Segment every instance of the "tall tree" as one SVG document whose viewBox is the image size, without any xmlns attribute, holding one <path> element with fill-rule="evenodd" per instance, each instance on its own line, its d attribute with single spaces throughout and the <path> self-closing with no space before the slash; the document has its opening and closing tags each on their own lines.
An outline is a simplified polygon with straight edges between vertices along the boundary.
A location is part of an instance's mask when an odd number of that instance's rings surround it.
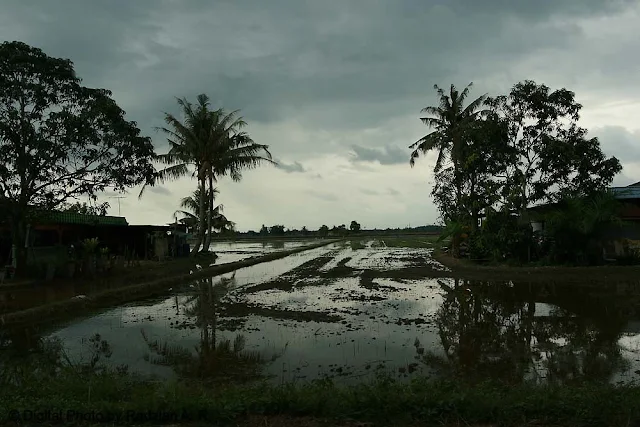
<svg viewBox="0 0 640 427">
<path fill-rule="evenodd" d="M 153 185 L 189 175 L 197 177 L 202 194 L 206 194 L 207 183 L 211 189 L 218 177 L 228 175 L 235 181 L 242 179 L 241 170 L 255 167 L 264 161 L 274 163 L 268 150 L 268 146 L 255 143 L 246 133 L 240 130 L 247 124 L 240 118 L 236 117 L 237 111 L 226 113 L 223 109 L 211 110 L 209 99 L 204 93 L 197 97 L 197 105 L 193 105 L 185 99 L 178 99 L 184 118 L 182 122 L 171 114 L 165 112 L 165 121 L 169 126 L 160 129 L 167 134 L 171 149 L 168 153 L 157 156 L 157 160 L 167 167 L 157 172 L 155 176 L 148 184 Z M 191 253 L 198 253 L 202 244 L 204 251 L 208 249 L 205 241 L 207 224 L 211 225 L 211 219 L 207 212 L 213 214 L 213 193 L 209 193 L 209 201 L 201 197 L 198 217 L 201 222 L 199 227 L 198 240 Z"/>
<path fill-rule="evenodd" d="M 516 153 L 514 149 L 508 145 L 507 130 L 505 124 L 493 111 L 485 117 L 474 121 L 465 132 L 465 144 L 461 157 L 459 173 L 462 184 L 462 197 L 459 202 L 465 215 L 470 219 L 471 228 L 474 232 L 478 226 L 480 212 L 497 205 L 500 200 L 499 195 L 504 184 L 503 180 L 498 177 L 514 160 Z"/>
<path fill-rule="evenodd" d="M 411 155 L 410 162 L 412 167 L 419 156 L 433 150 L 437 151 L 438 155 L 434 169 L 435 174 L 440 172 L 449 160 L 452 165 L 452 177 L 454 185 L 456 207 L 462 197 L 462 187 L 461 166 L 465 140 L 465 133 L 473 122 L 489 110 L 482 109 L 487 95 L 482 95 L 465 106 L 465 102 L 472 84 L 471 82 L 464 90 L 460 91 L 452 84 L 448 93 L 434 84 L 434 88 L 437 92 L 439 100 L 438 106 L 427 106 L 420 111 L 428 115 L 421 118 L 422 122 L 434 130 L 408 147 L 414 150 Z"/>
<path fill-rule="evenodd" d="M 602 152 L 597 138 L 586 139 L 587 131 L 577 125 L 581 105 L 576 102 L 574 93 L 564 88 L 553 91 L 545 85 L 526 80 L 515 85 L 508 96 L 500 96 L 487 101 L 499 111 L 508 128 L 508 144 L 515 153 L 514 161 L 510 163 L 504 172 L 505 185 L 503 195 L 506 204 L 512 209 L 523 211 L 529 206 L 538 202 L 554 201 L 568 194 L 575 195 L 581 193 L 593 194 L 606 188 L 621 169 L 620 162 L 615 157 L 607 158 Z"/>
<path fill-rule="evenodd" d="M 95 201 L 100 192 L 110 188 L 119 192 L 148 180 L 153 175 L 153 146 L 150 139 L 141 136 L 135 122 L 125 120 L 124 113 L 113 100 L 108 90 L 83 88 L 70 60 L 49 57 L 41 50 L 20 42 L 5 42 L 0 45 L 0 202 L 6 209 L 17 254 L 18 270 L 22 270 L 27 256 L 24 243 L 28 224 L 38 210 L 48 210 L 64 207 L 68 200 L 84 195 Z"/>
<path fill-rule="evenodd" d="M 211 134 L 210 144 L 207 145 L 207 154 L 203 161 L 203 165 L 209 181 L 209 188 L 212 188 L 218 177 L 229 176 L 232 180 L 237 182 L 242 179 L 242 170 L 252 169 L 265 162 L 275 165 L 267 145 L 258 144 L 254 142 L 250 136 L 242 130 L 247 124 L 242 117 L 238 115 L 239 110 L 227 112 L 223 109 L 219 109 L 210 114 L 207 126 Z M 213 193 L 210 193 L 209 206 L 209 213 L 213 211 Z M 210 240 L 205 240 L 204 251 L 208 250 Z M 208 215 L 208 222 L 211 223 L 211 215 Z"/>
<path fill-rule="evenodd" d="M 154 175 L 142 188 L 139 197 L 143 195 L 145 188 L 149 185 L 153 186 L 171 180 L 179 179 L 189 175 L 197 178 L 201 194 L 206 193 L 206 177 L 203 159 L 206 155 L 206 146 L 208 142 L 206 132 L 206 126 L 207 116 L 211 113 L 208 108 L 206 97 L 200 95 L 198 99 L 198 105 L 194 106 L 185 98 L 177 98 L 177 102 L 181 109 L 183 117 L 182 121 L 170 113 L 165 113 L 165 122 L 168 127 L 157 128 L 167 134 L 170 147 L 168 153 L 157 155 L 155 160 L 166 166 L 158 171 Z M 200 222 L 198 229 L 198 240 L 194 246 L 192 254 L 198 253 L 204 238 L 206 210 L 206 201 L 203 196 L 199 201 L 200 202 L 198 218 Z"/>
</svg>

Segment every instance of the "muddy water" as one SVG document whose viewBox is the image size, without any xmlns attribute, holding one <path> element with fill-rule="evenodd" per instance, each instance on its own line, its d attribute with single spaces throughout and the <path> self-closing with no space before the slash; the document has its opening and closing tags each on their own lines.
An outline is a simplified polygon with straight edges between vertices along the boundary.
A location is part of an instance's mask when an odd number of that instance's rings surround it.
<svg viewBox="0 0 640 427">
<path fill-rule="evenodd" d="M 104 285 L 73 283 L 51 285 L 16 289 L 0 290 L 0 314 L 55 302 L 68 300 L 77 295 L 89 295 L 104 290 Z M 233 262 L 274 252 L 293 249 L 301 246 L 310 244 L 310 240 L 299 240 L 293 241 L 243 242 L 214 242 L 209 248 L 219 256 L 212 265 L 218 265 Z M 279 263 L 274 263 L 266 269 L 273 268 L 279 271 Z M 256 268 L 257 274 L 265 269 Z"/>
<path fill-rule="evenodd" d="M 238 261 L 249 258 L 254 256 L 258 256 L 276 251 L 287 250 L 293 249 L 310 243 L 308 240 L 288 241 L 274 241 L 264 242 L 236 242 L 232 241 L 226 242 L 214 242 L 210 247 L 210 251 L 215 252 L 218 256 L 215 264 L 219 264 Z"/>
<path fill-rule="evenodd" d="M 111 366 L 127 365 L 131 371 L 163 377 L 174 377 L 177 371 L 163 361 L 148 342 L 154 341 L 190 351 L 197 363 L 196 348 L 210 347 L 239 336 L 245 337 L 242 351 L 259 353 L 264 361 L 263 372 L 273 383 L 306 381 L 328 377 L 344 382 L 356 382 L 383 374 L 405 379 L 418 375 L 457 377 L 473 381 L 491 378 L 509 382 L 631 382 L 640 379 L 640 316 L 638 312 L 640 290 L 633 285 L 612 284 L 586 285 L 478 282 L 428 277 L 429 271 L 447 271 L 431 258 L 431 248 L 401 248 L 365 242 L 361 244 L 335 244 L 272 262 L 244 268 L 226 276 L 185 284 L 160 298 L 111 309 L 97 316 L 57 327 L 45 336 L 61 339 L 70 358 L 84 361 L 93 354 L 88 339 L 97 333 L 111 345 L 112 355 L 103 361 Z M 424 271 L 424 277 L 416 280 L 416 271 Z"/>
</svg>

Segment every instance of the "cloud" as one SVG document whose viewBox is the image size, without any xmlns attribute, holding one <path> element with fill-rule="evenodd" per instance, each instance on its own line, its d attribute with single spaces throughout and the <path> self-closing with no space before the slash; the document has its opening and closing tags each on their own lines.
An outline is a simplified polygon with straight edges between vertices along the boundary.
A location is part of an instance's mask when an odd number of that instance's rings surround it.
<svg viewBox="0 0 640 427">
<path fill-rule="evenodd" d="M 433 156 L 429 154 L 410 169 L 408 146 L 429 131 L 419 120 L 421 108 L 438 102 L 432 84 L 462 86 L 474 81 L 472 95 L 505 93 L 514 83 L 528 78 L 574 91 L 583 106 L 581 123 L 599 137 L 606 153 L 619 156 L 627 176 L 640 176 L 640 157 L 634 148 L 640 128 L 635 119 L 640 115 L 640 85 L 629 84 L 637 79 L 640 57 L 628 53 L 640 49 L 637 33 L 640 6 L 633 0 L 551 0 L 508 2 L 501 0 L 386 0 L 318 1 L 274 0 L 257 9 L 253 0 L 190 1 L 184 4 L 171 0 L 138 0 L 29 2 L 24 0 L 4 0 L 0 17 L 0 39 L 23 41 L 43 49 L 50 56 L 70 58 L 86 86 L 111 89 L 114 99 L 153 141 L 158 152 L 167 150 L 166 137 L 152 129 L 163 124 L 163 112 L 179 113 L 175 97 L 193 98 L 207 92 L 215 108 L 238 109 L 249 125 L 245 129 L 257 143 L 268 145 L 275 157 L 297 160 L 279 167 L 287 173 L 305 173 L 294 178 L 268 166 L 245 172 L 241 183 L 233 183 L 224 177 L 219 183 L 221 204 L 240 229 L 258 229 L 262 223 L 281 223 L 298 228 L 304 225 L 316 229 L 323 223 L 346 223 L 355 218 L 368 226 L 382 228 L 435 221 L 437 214 L 429 195 Z M 187 179 L 166 185 L 167 192 L 149 192 L 138 201 L 138 189 L 132 189 L 121 207 L 130 223 L 167 223 L 179 200 L 197 188 L 194 181 Z M 360 189 L 369 189 L 379 194 L 365 194 Z"/>
<path fill-rule="evenodd" d="M 276 168 L 277 168 L 286 172 L 287 173 L 293 173 L 297 172 L 300 173 L 305 172 L 305 169 L 302 164 L 296 161 L 290 164 L 284 162 L 280 160 L 276 160 L 277 163 Z"/>
<path fill-rule="evenodd" d="M 172 195 L 171 191 L 166 188 L 162 186 L 153 186 L 155 187 L 150 187 L 149 186 L 148 191 L 155 194 L 166 196 L 170 196 Z"/>
<path fill-rule="evenodd" d="M 382 149 L 374 149 L 353 145 L 352 148 L 354 155 L 353 161 L 358 162 L 372 162 L 376 161 L 383 165 L 401 164 L 403 163 L 408 164 L 410 155 L 410 153 L 395 146 L 387 146 Z"/>
<path fill-rule="evenodd" d="M 589 133 L 593 136 L 598 137 L 603 150 L 607 155 L 617 157 L 622 163 L 628 163 L 640 161 L 640 130 L 630 131 L 621 126 L 607 126 L 599 128 L 595 128 Z"/>
<path fill-rule="evenodd" d="M 314 190 L 309 190 L 306 192 L 308 196 L 309 195 L 322 200 L 333 202 L 337 201 L 340 199 L 334 194 L 333 194 L 326 192 Z"/>
</svg>

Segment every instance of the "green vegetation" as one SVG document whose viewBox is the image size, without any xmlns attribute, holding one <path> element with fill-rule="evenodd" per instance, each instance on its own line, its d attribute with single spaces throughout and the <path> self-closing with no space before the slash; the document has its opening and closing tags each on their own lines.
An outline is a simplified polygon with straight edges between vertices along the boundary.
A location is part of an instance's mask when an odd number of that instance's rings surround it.
<svg viewBox="0 0 640 427">
<path fill-rule="evenodd" d="M 605 191 L 622 167 L 616 157 L 606 158 L 597 138 L 587 138 L 587 130 L 578 126 L 579 112 L 582 106 L 575 101 L 574 93 L 564 89 L 551 91 L 549 87 L 528 80 L 515 85 L 507 96 L 490 97 L 483 95 L 464 106 L 470 86 L 460 92 L 452 85 L 448 93 L 436 86 L 440 104 L 424 108 L 422 121 L 435 130 L 412 145 L 411 166 L 422 152 L 437 151 L 438 157 L 434 168 L 435 182 L 432 193 L 445 225 L 443 236 L 451 239 L 453 256 L 467 255 L 474 259 L 515 260 L 521 262 L 540 260 L 556 263 L 597 263 L 603 261 L 602 254 L 596 255 L 601 232 L 615 222 L 616 203 Z M 531 224 L 532 219 L 531 206 L 542 202 L 556 208 L 547 215 L 538 215 L 536 220 L 550 223 L 543 236 L 534 236 Z M 587 209 L 588 220 L 584 220 L 580 209 Z M 568 230 L 568 224 L 582 224 Z M 589 254 L 584 253 L 585 244 L 589 247 Z M 486 219 L 480 227 L 480 217 Z"/>
<path fill-rule="evenodd" d="M 168 126 L 160 129 L 168 135 L 168 141 L 171 147 L 168 153 L 155 156 L 155 160 L 167 166 L 147 180 L 146 185 L 156 185 L 190 175 L 197 176 L 199 193 L 206 196 L 198 199 L 198 240 L 192 250 L 192 254 L 208 251 L 211 240 L 212 221 L 215 215 L 214 198 L 214 184 L 219 177 L 229 175 L 233 181 L 241 181 L 243 170 L 253 168 L 264 162 L 273 163 L 268 146 L 255 143 L 247 133 L 242 130 L 247 124 L 241 117 L 237 117 L 238 110 L 229 112 L 223 109 L 211 110 L 209 99 L 204 93 L 197 97 L 197 102 L 195 106 L 185 99 L 177 99 L 185 120 L 181 121 L 172 114 L 165 113 L 165 121 Z"/>
<path fill-rule="evenodd" d="M 153 177 L 153 146 L 150 139 L 141 135 L 136 123 L 124 120 L 124 113 L 113 100 L 109 90 L 85 88 L 75 73 L 72 61 L 50 57 L 40 50 L 20 42 L 5 42 L 0 45 L 0 210 L 11 231 L 12 242 L 25 242 L 28 226 L 41 212 L 65 208 L 83 195 L 95 200 L 100 192 L 111 189 L 120 192 Z M 16 247 L 17 274 L 25 273 L 27 254 L 25 246 L 19 243 Z"/>
<path fill-rule="evenodd" d="M 500 425 L 523 425 L 534 422 L 539 425 L 581 426 L 585 425 L 604 426 L 629 425 L 640 418 L 640 388 L 587 385 L 564 387 L 506 386 L 495 383 L 483 383 L 472 386 L 457 382 L 418 380 L 406 384 L 383 378 L 371 383 L 348 387 L 339 387 L 326 380 L 302 386 L 287 385 L 279 387 L 259 386 L 232 386 L 208 387 L 195 380 L 159 383 L 147 381 L 122 372 L 90 371 L 86 368 L 59 364 L 55 369 L 43 367 L 30 373 L 26 368 L 10 378 L 2 377 L 0 418 L 6 420 L 11 410 L 54 411 L 62 408 L 85 412 L 93 411 L 123 417 L 123 425 L 136 420 L 126 420 L 127 413 L 134 414 L 163 413 L 176 419 L 163 420 L 168 422 L 189 421 L 206 421 L 220 425 L 232 425 L 250 415 L 277 415 L 308 416 L 336 420 L 358 420 L 381 425 L 472 425 L 476 423 L 496 423 Z"/>
<path fill-rule="evenodd" d="M 205 220 L 199 218 L 201 202 L 201 188 L 197 188 L 191 196 L 186 197 L 181 200 L 180 205 L 183 210 L 176 211 L 175 215 L 181 214 L 183 217 L 178 221 L 183 224 L 199 233 L 199 227 L 201 223 L 205 223 Z M 211 213 L 211 227 L 207 234 L 212 232 L 219 232 L 221 233 L 233 231 L 235 224 L 226 217 L 223 213 L 224 208 L 223 205 L 216 205 Z M 210 199 L 209 191 L 213 191 L 214 196 L 218 194 L 218 189 L 213 187 L 213 190 L 207 190 L 207 194 L 203 197 L 205 201 Z"/>
</svg>

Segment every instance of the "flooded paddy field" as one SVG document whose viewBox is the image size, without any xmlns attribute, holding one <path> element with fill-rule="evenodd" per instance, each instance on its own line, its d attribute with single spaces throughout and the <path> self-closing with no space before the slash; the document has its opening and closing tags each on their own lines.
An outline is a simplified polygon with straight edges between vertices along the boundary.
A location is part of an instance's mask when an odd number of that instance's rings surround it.
<svg viewBox="0 0 640 427">
<path fill-rule="evenodd" d="M 4 287 L 0 286 L 0 315 L 29 308 L 72 299 L 79 295 L 90 295 L 109 289 L 117 288 L 129 284 L 126 280 L 120 281 L 117 277 L 109 281 L 93 280 L 85 282 L 81 280 L 69 281 L 63 280 L 59 283 L 48 284 L 33 286 L 24 286 L 20 288 Z M 215 266 L 258 257 L 269 254 L 308 246 L 322 241 L 322 239 L 301 239 L 293 241 L 218 241 L 212 243 L 210 250 L 215 253 L 217 257 L 200 258 L 189 267 L 193 270 L 202 263 L 201 267 Z M 137 282 L 150 281 L 156 279 L 163 278 L 153 272 L 158 261 L 141 261 L 141 266 L 135 266 L 127 267 L 126 275 L 132 270 L 131 275 L 144 275 L 144 271 L 150 272 L 145 279 L 138 279 Z M 189 272 L 189 268 L 181 267 L 181 271 L 173 267 L 172 274 L 185 274 Z M 190 261 L 186 259 L 174 260 L 184 266 Z M 159 271 L 165 271 L 161 265 Z"/>
<path fill-rule="evenodd" d="M 278 251 L 293 249 L 301 246 L 308 245 L 311 240 L 307 239 L 306 240 L 300 239 L 301 240 L 282 241 L 278 240 L 260 241 L 222 241 L 212 242 L 209 250 L 215 253 L 218 257 L 215 262 L 216 266 L 218 264 L 233 262 Z"/>
<path fill-rule="evenodd" d="M 250 372 L 275 384 L 326 379 L 347 383 L 359 382 L 383 375 L 405 380 L 415 376 L 458 377 L 473 381 L 491 378 L 511 383 L 530 381 L 567 383 L 585 381 L 628 383 L 640 379 L 640 341 L 639 290 L 635 284 L 609 283 L 593 286 L 503 281 L 476 281 L 445 277 L 449 270 L 433 260 L 430 241 L 416 239 L 410 242 L 366 239 L 336 243 L 220 276 L 191 282 L 168 290 L 166 296 L 106 310 L 100 314 L 53 327 L 38 336 L 60 340 L 68 356 L 75 361 L 91 359 L 96 355 L 95 336 L 108 344 L 109 354 L 99 361 L 114 367 L 126 365 L 131 372 L 168 378 L 178 375 L 232 377 Z"/>
</svg>

